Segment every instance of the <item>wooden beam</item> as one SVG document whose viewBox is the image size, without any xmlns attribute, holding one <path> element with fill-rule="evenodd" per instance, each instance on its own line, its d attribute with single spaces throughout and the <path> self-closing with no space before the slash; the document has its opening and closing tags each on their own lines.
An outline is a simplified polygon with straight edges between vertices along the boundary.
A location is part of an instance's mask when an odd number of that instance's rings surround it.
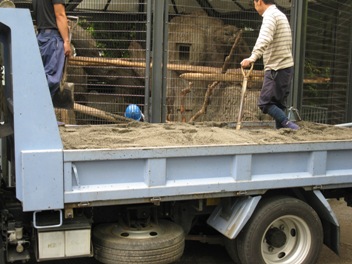
<svg viewBox="0 0 352 264">
<path fill-rule="evenodd" d="M 232 69 L 228 69 L 223 75 L 222 68 L 204 66 L 200 66 L 180 64 L 168 64 L 166 69 L 176 71 L 187 72 L 180 75 L 180 78 L 187 80 L 196 80 L 215 81 L 232 82 L 241 81 L 243 80 L 243 76 L 240 68 Z M 70 65 L 91 66 L 116 66 L 136 68 L 146 68 L 146 62 L 134 61 L 130 61 L 122 59 L 94 57 L 86 57 L 78 56 L 70 58 L 69 63 Z M 309 83 L 313 84 L 324 83 L 328 83 L 331 78 L 317 77 L 303 79 L 305 84 Z M 262 81 L 264 76 L 264 71 L 260 70 L 253 70 L 253 71 L 249 80 L 252 81 Z"/>
</svg>

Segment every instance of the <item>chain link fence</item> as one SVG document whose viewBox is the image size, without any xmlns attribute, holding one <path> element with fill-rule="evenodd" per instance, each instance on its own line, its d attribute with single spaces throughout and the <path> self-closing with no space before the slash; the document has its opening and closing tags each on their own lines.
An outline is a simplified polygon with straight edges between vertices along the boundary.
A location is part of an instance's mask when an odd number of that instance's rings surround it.
<svg viewBox="0 0 352 264">
<path fill-rule="evenodd" d="M 344 1 L 331 0 L 327 1 L 311 1 L 308 3 L 307 30 L 305 60 L 305 79 L 311 80 L 304 83 L 303 89 L 302 106 L 302 111 L 315 111 L 307 116 L 307 120 L 315 122 L 321 122 L 333 124 L 346 122 L 347 114 L 349 110 L 348 103 L 349 87 L 351 88 L 349 77 L 351 71 L 349 58 L 352 48 L 351 30 L 352 16 L 350 11 L 352 7 L 352 1 Z"/>
<path fill-rule="evenodd" d="M 119 0 L 111 1 L 89 0 L 69 0 L 66 5 L 67 15 L 78 18 L 78 25 L 72 28 L 72 43 L 75 53 L 70 62 L 68 70 L 68 82 L 73 83 L 75 106 L 68 122 L 80 124 L 103 124 L 120 120 L 128 104 L 137 104 L 146 115 L 151 111 L 144 102 L 150 102 L 151 93 L 163 87 L 154 87 L 150 72 L 153 52 L 153 34 L 157 23 L 165 23 L 163 52 L 167 57 L 166 74 L 160 72 L 166 85 L 165 116 L 168 122 L 210 121 L 231 122 L 237 120 L 243 76 L 240 70 L 240 61 L 249 55 L 255 43 L 260 29 L 262 18 L 254 9 L 252 1 L 243 0 L 233 1 L 214 1 L 180 0 L 166 1 L 166 20 L 154 22 L 153 17 L 156 2 L 152 0 L 138 1 Z M 347 118 L 350 81 L 351 33 L 351 1 L 307 1 L 307 20 L 304 66 L 304 77 L 299 109 L 305 120 L 332 124 L 346 122 Z M 261 86 L 263 74 L 263 62 L 258 60 L 248 82 L 243 114 L 243 121 L 266 121 L 271 119 L 258 110 L 257 101 Z M 277 5 L 291 21 L 292 2 L 288 0 L 276 1 Z M 31 8 L 30 1 L 15 1 L 17 7 Z"/>
</svg>

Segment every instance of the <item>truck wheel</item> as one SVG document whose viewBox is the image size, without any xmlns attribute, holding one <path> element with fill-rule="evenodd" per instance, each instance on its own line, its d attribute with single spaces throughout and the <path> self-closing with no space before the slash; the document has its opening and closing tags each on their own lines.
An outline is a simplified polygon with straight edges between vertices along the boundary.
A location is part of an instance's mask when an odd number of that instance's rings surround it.
<svg viewBox="0 0 352 264">
<path fill-rule="evenodd" d="M 236 238 L 234 239 L 225 238 L 224 243 L 226 250 L 228 254 L 234 262 L 234 263 L 239 264 L 241 263 L 239 259 L 239 257 L 237 247 L 237 240 Z"/>
<path fill-rule="evenodd" d="M 300 200 L 289 197 L 274 197 L 262 201 L 238 237 L 237 246 L 239 257 L 242 264 L 262 263 L 271 264 L 296 263 L 307 264 L 316 263 L 321 251 L 323 243 L 323 231 L 321 222 L 316 212 L 307 204 Z"/>
<path fill-rule="evenodd" d="M 128 227 L 115 224 L 102 224 L 94 228 L 93 233 L 94 254 L 96 259 L 101 262 L 106 264 L 129 263 L 171 263 L 181 258 L 184 250 L 185 242 L 185 235 L 183 229 L 178 225 L 169 221 L 160 220 L 158 224 L 151 224 L 147 226 L 139 225 L 135 227 Z"/>
<path fill-rule="evenodd" d="M 0 235 L 0 263 L 6 263 L 5 260 L 5 248 L 4 244 L 2 240 L 2 238 Z M 0 231 L 2 231 L 1 228 Z"/>
</svg>

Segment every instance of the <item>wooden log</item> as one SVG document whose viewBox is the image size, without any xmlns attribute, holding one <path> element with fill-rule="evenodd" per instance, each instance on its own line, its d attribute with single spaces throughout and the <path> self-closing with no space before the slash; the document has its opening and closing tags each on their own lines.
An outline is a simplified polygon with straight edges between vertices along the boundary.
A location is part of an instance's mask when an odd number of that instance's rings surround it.
<svg viewBox="0 0 352 264">
<path fill-rule="evenodd" d="M 189 121 L 189 122 L 193 122 L 194 121 L 200 116 L 206 113 L 206 111 L 210 101 L 210 97 L 212 96 L 214 90 L 218 85 L 221 82 L 217 81 L 215 81 L 210 85 L 209 85 L 205 94 L 204 100 L 203 104 L 201 108 Z M 237 35 L 233 45 L 231 49 L 230 53 L 226 58 L 222 68 L 221 69 L 221 73 L 224 74 L 226 73 L 230 64 L 229 63 L 231 57 L 238 43 L 242 33 L 242 31 L 239 31 L 241 32 Z"/>
<path fill-rule="evenodd" d="M 117 66 L 126 67 L 145 68 L 147 63 L 143 62 L 131 61 L 120 59 L 108 58 L 94 57 L 96 58 L 89 57 L 85 57 L 78 56 L 69 58 L 69 65 L 92 66 Z M 168 70 L 180 71 L 191 72 L 214 73 L 221 73 L 221 68 L 202 66 L 187 65 L 179 64 L 168 64 L 167 67 Z M 151 66 L 152 68 L 152 63 Z"/>
<path fill-rule="evenodd" d="M 137 121 L 115 114 L 110 113 L 96 108 L 90 107 L 76 103 L 74 103 L 74 111 L 76 111 L 82 113 L 99 118 L 115 123 L 121 122 L 122 121 L 133 122 L 137 122 Z"/>
<path fill-rule="evenodd" d="M 179 76 L 181 78 L 190 81 L 210 81 L 231 82 L 242 82 L 243 78 L 242 75 L 234 74 L 234 72 L 230 73 L 228 72 L 224 74 L 219 73 L 213 74 L 215 73 L 184 73 Z M 311 84 L 328 83 L 330 80 L 330 78 L 317 77 L 315 78 L 309 78 L 302 80 L 306 84 Z M 263 81 L 263 76 L 262 71 L 253 71 L 252 75 L 248 78 L 248 80 L 253 81 Z"/>
<path fill-rule="evenodd" d="M 243 32 L 242 28 L 238 33 L 235 39 L 234 43 L 231 48 L 230 52 L 228 56 L 226 56 L 224 63 L 221 70 L 221 73 L 226 73 L 229 68 L 229 66 L 231 63 L 232 57 L 234 53 L 239 41 L 241 38 Z"/>
<path fill-rule="evenodd" d="M 185 99 L 187 94 L 191 92 L 193 85 L 193 83 L 191 82 L 189 82 L 189 86 L 188 87 L 183 89 L 181 92 L 181 97 L 180 101 L 181 107 L 180 105 L 180 110 L 182 121 L 182 122 L 186 122 L 185 111 L 186 113 L 185 103 Z"/>
<path fill-rule="evenodd" d="M 222 72 L 222 68 L 204 66 L 200 66 L 177 64 L 168 64 L 167 67 L 168 70 L 180 71 L 187 72 L 179 76 L 182 78 L 191 81 L 197 80 L 216 81 L 225 81 L 231 82 L 235 81 L 242 80 L 242 74 L 240 68 L 232 69 L 228 69 L 225 74 Z M 71 57 L 69 61 L 69 65 L 90 66 L 119 66 L 124 67 L 145 68 L 147 63 L 143 62 L 131 61 L 120 59 L 109 58 L 93 57 L 87 57 L 77 56 L 75 57 Z M 330 78 L 318 77 L 304 79 L 304 83 L 326 83 L 330 81 Z M 263 70 L 253 70 L 252 74 L 249 80 L 256 81 L 262 81 L 264 74 Z"/>
<path fill-rule="evenodd" d="M 178 76 L 181 78 L 190 81 L 194 81 L 198 80 L 205 81 L 209 81 L 230 82 L 242 82 L 243 78 L 242 74 L 240 75 L 231 74 L 227 73 L 223 74 L 219 73 L 215 74 L 209 73 L 185 73 Z M 249 77 L 249 80 L 254 81 L 262 81 L 264 77 L 260 76 L 252 75 L 254 76 Z"/>
<path fill-rule="evenodd" d="M 316 77 L 314 78 L 308 78 L 303 80 L 304 83 L 309 84 L 318 84 L 331 82 L 329 81 L 332 79 L 328 78 L 320 77 Z"/>
</svg>

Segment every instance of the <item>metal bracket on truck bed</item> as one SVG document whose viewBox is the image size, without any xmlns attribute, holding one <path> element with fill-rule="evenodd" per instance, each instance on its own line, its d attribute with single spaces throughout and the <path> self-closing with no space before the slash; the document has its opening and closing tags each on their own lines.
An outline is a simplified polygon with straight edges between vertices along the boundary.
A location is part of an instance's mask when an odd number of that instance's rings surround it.
<svg viewBox="0 0 352 264">
<path fill-rule="evenodd" d="M 33 212 L 33 224 L 34 228 L 39 229 L 47 229 L 52 228 L 61 227 L 63 222 L 63 215 L 62 210 L 58 210 L 59 214 L 59 223 L 57 224 L 47 225 L 41 226 L 43 225 L 38 225 L 37 222 L 37 213 L 41 213 L 39 212 Z"/>
<path fill-rule="evenodd" d="M 235 238 L 239 233 L 245 225 L 253 213 L 262 196 L 258 196 L 252 197 L 248 196 L 246 197 L 236 198 L 233 203 L 229 205 L 225 203 L 220 203 L 210 216 L 207 221 L 208 224 L 227 237 L 231 239 Z"/>
</svg>

